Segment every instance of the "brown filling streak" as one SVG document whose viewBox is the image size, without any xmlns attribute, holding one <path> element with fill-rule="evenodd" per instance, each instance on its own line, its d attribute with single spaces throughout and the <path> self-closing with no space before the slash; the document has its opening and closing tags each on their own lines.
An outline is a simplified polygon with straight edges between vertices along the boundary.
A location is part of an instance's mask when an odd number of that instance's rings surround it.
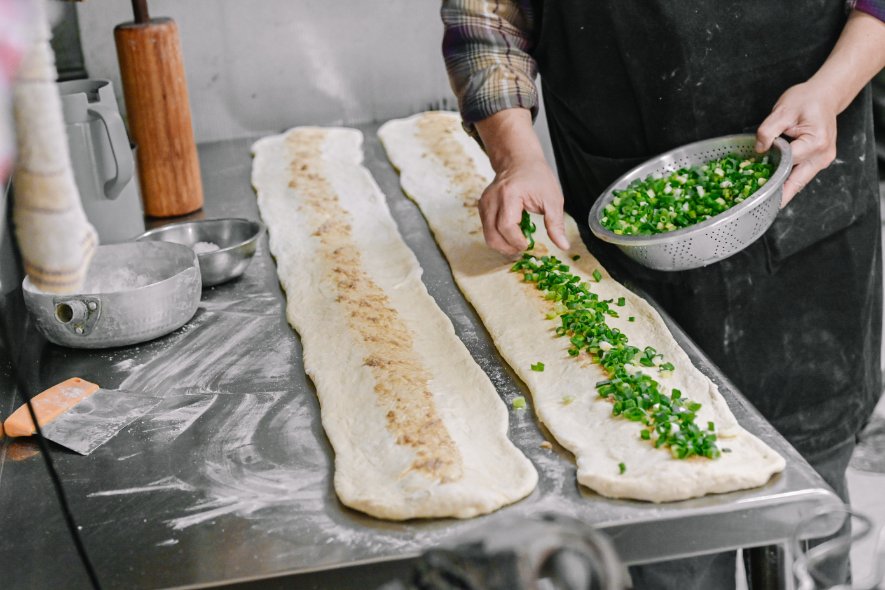
<svg viewBox="0 0 885 590">
<path fill-rule="evenodd" d="M 418 137 L 450 175 L 450 181 L 458 191 L 463 207 L 470 209 L 477 208 L 479 200 L 488 183 L 484 177 L 475 170 L 473 162 L 455 136 L 464 132 L 456 121 L 449 116 L 437 113 L 426 113 L 417 120 Z M 471 223 L 468 231 L 469 235 L 478 235 L 482 231 L 479 215 L 471 212 Z"/>
<path fill-rule="evenodd" d="M 361 337 L 368 351 L 363 363 L 371 370 L 375 380 L 375 393 L 386 408 L 387 429 L 396 437 L 397 444 L 411 447 L 417 455 L 410 468 L 444 482 L 456 481 L 463 476 L 463 465 L 460 453 L 435 409 L 429 386 L 431 375 L 414 351 L 412 335 L 381 288 L 363 271 L 360 251 L 353 240 L 349 214 L 341 205 L 331 185 L 322 173 L 321 149 L 324 133 L 320 130 L 298 130 L 289 134 L 287 144 L 291 165 L 290 188 L 298 192 L 304 211 L 309 213 L 316 231 L 311 235 L 319 241 L 318 251 L 325 261 L 332 283 L 338 287 L 336 300 L 344 309 L 350 325 Z"/>
<path fill-rule="evenodd" d="M 485 180 L 474 168 L 473 162 L 454 135 L 462 132 L 457 122 L 448 117 L 433 113 L 426 113 L 418 121 L 419 137 L 423 143 L 429 147 L 434 156 L 438 158 L 451 176 L 453 182 L 460 190 L 460 197 L 466 206 L 474 206 L 479 199 L 474 195 L 480 195 L 485 187 Z M 521 281 L 528 295 L 541 303 L 540 308 L 546 310 L 552 307 L 552 303 L 544 298 L 544 292 L 537 289 L 534 283 Z M 531 253 L 539 257 L 549 254 L 548 248 L 543 243 L 537 243 Z M 584 367 L 593 365 L 588 356 L 581 361 Z M 522 273 L 513 273 L 515 278 L 522 278 Z M 552 333 L 556 328 L 551 328 Z"/>
<path fill-rule="evenodd" d="M 450 117 L 439 113 L 429 112 L 417 120 L 418 136 L 422 143 L 429 148 L 432 155 L 437 158 L 449 174 L 452 183 L 458 191 L 464 207 L 473 208 L 477 207 L 480 198 L 487 185 L 487 181 L 475 168 L 473 161 L 455 136 L 464 132 L 458 123 Z M 474 226 L 468 233 L 475 235 L 481 232 L 481 223 L 478 214 L 470 216 Z M 544 244 L 537 243 L 531 253 L 541 257 L 550 253 Z M 535 290 L 534 285 L 529 285 Z"/>
</svg>

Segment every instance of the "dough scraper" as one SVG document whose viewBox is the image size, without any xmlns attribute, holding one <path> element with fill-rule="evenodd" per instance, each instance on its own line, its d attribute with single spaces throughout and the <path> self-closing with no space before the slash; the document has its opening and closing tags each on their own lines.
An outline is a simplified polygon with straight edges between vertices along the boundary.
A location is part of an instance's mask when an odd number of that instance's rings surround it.
<svg viewBox="0 0 885 590">
<path fill-rule="evenodd" d="M 125 427 L 146 413 L 160 402 L 160 398 L 132 392 L 104 389 L 91 382 L 75 377 L 55 385 L 33 397 L 31 403 L 45 438 L 83 455 L 87 455 L 112 438 Z M 11 414 L 2 426 L 8 437 L 30 436 L 36 433 L 36 428 L 32 420 L 28 407 L 24 404 Z"/>
</svg>

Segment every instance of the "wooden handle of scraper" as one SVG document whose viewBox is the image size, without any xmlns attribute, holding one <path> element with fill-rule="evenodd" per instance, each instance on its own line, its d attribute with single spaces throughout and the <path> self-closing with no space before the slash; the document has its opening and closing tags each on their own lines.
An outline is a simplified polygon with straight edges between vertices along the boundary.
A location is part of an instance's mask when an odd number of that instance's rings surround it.
<svg viewBox="0 0 885 590">
<path fill-rule="evenodd" d="M 123 23 L 115 28 L 115 36 L 124 94 L 131 134 L 138 145 L 137 151 L 140 183 L 145 214 L 156 217 L 168 217 L 182 215 L 198 210 L 203 206 L 203 192 L 196 146 L 193 132 L 187 87 L 177 25 L 169 18 L 147 18 L 146 9 L 141 18 L 136 10 L 136 17 L 146 22 Z"/>
</svg>

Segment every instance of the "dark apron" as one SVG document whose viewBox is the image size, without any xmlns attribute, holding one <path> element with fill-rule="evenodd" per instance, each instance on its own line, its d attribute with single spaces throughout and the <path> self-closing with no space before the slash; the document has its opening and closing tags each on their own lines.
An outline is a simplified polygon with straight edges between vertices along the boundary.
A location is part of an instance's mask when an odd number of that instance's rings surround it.
<svg viewBox="0 0 885 590">
<path fill-rule="evenodd" d="M 539 65 L 551 138 L 568 211 L 583 228 L 590 249 L 615 276 L 648 290 L 761 411 L 802 453 L 814 454 L 854 435 L 867 419 L 881 390 L 880 369 L 882 274 L 876 169 L 869 87 L 838 117 L 838 161 L 819 174 L 780 215 L 764 237 L 736 256 L 702 269 L 671 273 L 653 271 L 633 263 L 616 249 L 586 234 L 586 217 L 596 197 L 618 176 L 649 157 L 682 144 L 719 135 L 755 130 L 787 87 L 807 80 L 822 64 L 842 30 L 846 17 L 844 0 L 720 1 L 656 0 L 536 0 L 535 11 L 537 36 L 534 54 Z"/>
</svg>

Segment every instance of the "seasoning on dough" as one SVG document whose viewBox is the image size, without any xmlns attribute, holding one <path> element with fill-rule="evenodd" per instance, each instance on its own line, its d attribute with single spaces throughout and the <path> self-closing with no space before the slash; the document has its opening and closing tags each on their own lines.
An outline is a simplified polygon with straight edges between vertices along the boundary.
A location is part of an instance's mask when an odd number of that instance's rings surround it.
<svg viewBox="0 0 885 590">
<path fill-rule="evenodd" d="M 375 380 L 375 392 L 386 409 L 387 428 L 394 435 L 397 444 L 411 447 L 417 456 L 410 467 L 444 483 L 461 479 L 463 475 L 463 460 L 460 453 L 435 408 L 429 386 L 431 375 L 414 350 L 412 335 L 382 289 L 363 269 L 360 252 L 352 236 L 349 213 L 342 207 L 331 185 L 322 173 L 321 146 L 323 135 L 320 130 L 299 130 L 288 135 L 287 144 L 291 165 L 290 188 L 297 191 L 317 230 L 311 235 L 319 240 L 318 252 L 326 259 L 330 280 L 337 288 L 336 302 L 341 305 L 350 325 L 360 337 L 368 351 L 363 363 L 371 370 Z"/>
<path fill-rule="evenodd" d="M 452 185 L 459 190 L 463 206 L 467 208 L 476 207 L 481 196 L 487 185 L 486 179 L 476 171 L 472 163 L 465 153 L 456 135 L 463 132 L 455 120 L 444 114 L 431 112 L 424 114 L 417 122 L 418 136 L 451 175 Z"/>
</svg>

